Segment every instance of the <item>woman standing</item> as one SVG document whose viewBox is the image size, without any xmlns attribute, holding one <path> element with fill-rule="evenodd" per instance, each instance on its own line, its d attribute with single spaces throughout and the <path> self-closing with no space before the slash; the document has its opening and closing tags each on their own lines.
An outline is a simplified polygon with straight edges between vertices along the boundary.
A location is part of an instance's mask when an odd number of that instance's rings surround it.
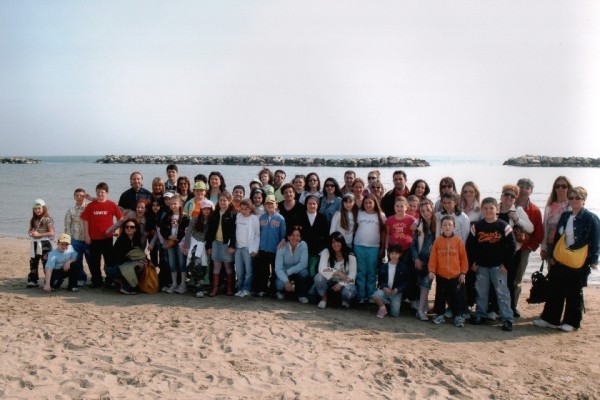
<svg viewBox="0 0 600 400">
<path fill-rule="evenodd" d="M 189 178 L 186 176 L 180 176 L 177 180 L 177 192 L 180 196 L 181 202 L 183 206 L 186 202 L 194 197 L 194 196 Z"/>
<path fill-rule="evenodd" d="M 226 186 L 225 181 L 221 173 L 217 171 L 212 171 L 209 175 L 209 187 L 207 192 L 207 196 L 209 200 L 211 200 L 214 204 L 218 203 L 220 195 L 224 190 L 225 192 Z"/>
<path fill-rule="evenodd" d="M 341 191 L 337 182 L 334 178 L 327 178 L 324 183 L 324 189 L 325 195 L 320 199 L 319 213 L 324 215 L 327 218 L 328 229 L 335 213 L 341 209 Z"/>
<path fill-rule="evenodd" d="M 583 304 L 583 287 L 587 286 L 587 280 L 592 268 L 597 269 L 600 252 L 600 222 L 597 216 L 584 207 L 588 192 L 582 187 L 576 187 L 569 191 L 569 201 L 571 209 L 562 214 L 557 225 L 552 248 L 547 253 L 552 255 L 548 263 L 553 266 L 548 273 L 549 291 L 541 318 L 534 321 L 534 325 L 542 327 L 555 328 L 568 332 L 579 329 L 582 318 Z M 581 267 L 569 267 L 555 260 L 556 250 L 556 244 L 563 234 L 565 236 L 565 246 L 571 250 L 581 249 L 587 245 L 587 255 Z"/>
<path fill-rule="evenodd" d="M 384 250 L 386 234 L 385 216 L 382 212 L 378 203 L 371 193 L 364 197 L 362 206 L 358 212 L 356 233 L 354 240 L 354 249 L 357 260 L 357 274 L 356 279 L 358 295 L 358 302 L 361 304 L 373 296 L 376 286 L 378 265 L 384 254 Z"/>
<path fill-rule="evenodd" d="M 545 261 L 548 257 L 548 251 L 554 244 L 554 238 L 559 219 L 563 213 L 569 210 L 569 206 L 568 193 L 574 188 L 568 178 L 564 176 L 558 176 L 553 183 L 553 187 L 545 208 L 543 221 L 544 229 L 544 239 L 541 244 L 541 249 L 540 256 Z"/>
<path fill-rule="evenodd" d="M 302 228 L 302 236 L 308 247 L 309 256 L 308 263 L 309 276 L 312 277 L 316 275 L 316 267 L 319 262 L 319 255 L 323 249 L 327 247 L 328 227 L 328 222 L 324 215 L 317 212 L 318 206 L 318 198 L 310 194 L 306 199 L 306 211 L 299 220 L 299 223 Z"/>
<path fill-rule="evenodd" d="M 480 193 L 478 188 L 476 184 L 471 181 L 467 181 L 462 185 L 461 192 L 459 202 L 460 207 L 464 213 L 468 216 L 471 223 L 479 221 L 482 217 L 481 210 L 479 205 L 480 201 Z"/>
<path fill-rule="evenodd" d="M 409 195 L 413 195 L 417 196 L 420 200 L 425 200 L 429 194 L 430 192 L 430 188 L 426 181 L 422 179 L 417 179 L 412 185 L 410 190 Z"/>
<path fill-rule="evenodd" d="M 364 197 L 365 191 L 365 185 L 364 181 L 360 178 L 356 178 L 353 182 L 352 184 L 352 188 L 355 202 L 357 206 L 357 207 L 361 208 Z M 376 200 L 375 196 L 372 198 Z"/>
<path fill-rule="evenodd" d="M 369 183 L 369 191 L 376 197 L 377 201 L 381 204 L 382 199 L 385 194 L 385 189 L 381 181 L 379 180 L 371 180 Z"/>
<path fill-rule="evenodd" d="M 445 193 L 456 193 L 456 185 L 454 179 L 448 176 L 449 177 L 443 177 L 440 181 L 439 185 L 439 189 L 440 199 L 436 203 L 434 209 L 435 213 L 443 211 L 443 208 L 441 202 L 442 195 Z"/>
<path fill-rule="evenodd" d="M 315 196 L 319 199 L 322 196 L 320 180 L 319 176 L 314 172 L 310 172 L 306 177 L 304 191 L 300 196 L 299 203 L 304 204 L 308 196 Z"/>
</svg>

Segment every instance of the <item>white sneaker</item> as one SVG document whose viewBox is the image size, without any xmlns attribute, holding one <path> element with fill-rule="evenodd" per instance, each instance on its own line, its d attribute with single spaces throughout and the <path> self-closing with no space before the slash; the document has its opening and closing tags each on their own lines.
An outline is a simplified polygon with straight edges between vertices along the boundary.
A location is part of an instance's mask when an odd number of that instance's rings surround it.
<svg viewBox="0 0 600 400">
<path fill-rule="evenodd" d="M 309 303 L 309 299 L 308 298 L 303 296 L 304 297 L 299 297 L 299 302 L 303 304 L 305 304 Z"/>
<path fill-rule="evenodd" d="M 194 295 L 198 298 L 202 298 L 204 297 L 204 293 L 201 289 L 200 291 L 196 292 L 196 295 Z"/>
<path fill-rule="evenodd" d="M 321 309 L 325 309 L 327 305 L 327 302 L 323 300 L 322 300 L 318 303 L 317 307 Z"/>
<path fill-rule="evenodd" d="M 574 329 L 574 327 L 568 324 L 562 324 L 557 328 L 565 332 L 572 332 Z"/>
<path fill-rule="evenodd" d="M 492 321 L 496 321 L 498 316 L 497 317 L 497 313 L 493 311 L 487 313 L 487 319 Z"/>
<path fill-rule="evenodd" d="M 285 298 L 285 294 L 281 292 L 277 292 L 277 299 L 282 300 L 286 299 Z"/>
<path fill-rule="evenodd" d="M 247 290 L 243 290 L 240 295 L 239 297 L 242 298 L 250 296 L 250 292 Z"/>
<path fill-rule="evenodd" d="M 548 328 L 554 329 L 558 329 L 558 326 L 551 324 L 548 322 L 542 319 L 537 319 L 533 321 L 533 323 L 535 326 Z"/>
<path fill-rule="evenodd" d="M 429 319 L 425 312 L 421 310 L 418 310 L 416 313 L 416 317 L 422 321 L 428 321 Z"/>
<path fill-rule="evenodd" d="M 437 316 L 432 320 L 434 324 L 438 325 L 442 323 L 445 323 L 445 319 L 444 315 L 440 315 L 438 316 Z"/>
<path fill-rule="evenodd" d="M 341 304 L 343 306 L 341 307 L 348 308 L 350 307 L 350 304 L 347 302 L 349 301 L 343 300 Z"/>
<path fill-rule="evenodd" d="M 172 293 L 177 289 L 178 285 L 174 284 L 172 284 L 165 290 L 163 290 L 167 293 Z"/>
<path fill-rule="evenodd" d="M 185 283 L 181 283 L 183 284 L 178 285 L 174 291 L 175 291 L 175 293 L 183 294 L 187 292 L 187 289 Z"/>
<path fill-rule="evenodd" d="M 234 294 L 234 296 L 239 297 L 243 297 L 243 290 L 240 290 Z"/>
</svg>

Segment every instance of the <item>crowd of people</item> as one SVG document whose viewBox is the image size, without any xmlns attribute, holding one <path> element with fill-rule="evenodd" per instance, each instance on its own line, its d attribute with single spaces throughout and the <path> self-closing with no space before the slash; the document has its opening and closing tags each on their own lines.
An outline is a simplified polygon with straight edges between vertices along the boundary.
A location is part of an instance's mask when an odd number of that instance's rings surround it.
<svg viewBox="0 0 600 400">
<path fill-rule="evenodd" d="M 87 284 L 87 288 L 113 287 L 126 295 L 134 295 L 145 257 L 159 268 L 159 284 L 163 293 L 195 293 L 196 297 L 225 295 L 288 298 L 325 308 L 332 303 L 344 308 L 374 302 L 377 317 L 398 316 L 403 303 L 411 306 L 418 319 L 439 324 L 451 317 L 456 327 L 463 327 L 468 318 L 474 326 L 501 316 L 502 330 L 511 331 L 514 318 L 521 317 L 518 307 L 522 281 L 531 253 L 541 248 L 541 257 L 548 262 L 549 295 L 540 319 L 534 320 L 535 325 L 569 332 L 580 327 L 583 314 L 583 291 L 592 268 L 596 270 L 600 251 L 600 223 L 597 216 L 584 207 L 588 192 L 582 187 L 574 187 L 566 176 L 556 177 L 543 212 L 530 199 L 535 184 L 527 177 L 501 188 L 499 200 L 493 197 L 481 199 L 477 184 L 468 180 L 459 190 L 452 177 L 443 177 L 439 183 L 439 195 L 434 203 L 430 184 L 418 178 L 409 188 L 404 170 L 393 172 L 393 188 L 386 193 L 378 170 L 369 171 L 365 180 L 346 170 L 342 186 L 331 176 L 322 181 L 316 172 L 295 176 L 287 182 L 285 171 L 262 168 L 248 187 L 236 184 L 230 192 L 221 173 L 216 171 L 190 179 L 179 174 L 176 164 L 166 166 L 167 179 L 153 178 L 150 191 L 143 187 L 143 175 L 136 171 L 130 175 L 130 188 L 121 194 L 117 204 L 109 199 L 109 186 L 103 182 L 97 184 L 94 198 L 79 187 L 74 192 L 74 205 L 67 211 L 55 250 L 52 245 L 56 231 L 44 200 L 35 199 L 28 233 L 32 241 L 27 287 L 38 287 L 40 262 L 44 269 L 44 291 L 58 290 L 67 279 L 67 290 L 75 292 Z M 432 311 L 429 306 L 429 293 L 435 281 L 435 297 Z M 583 258 L 573 262 L 571 253 L 582 254 Z M 83 261 L 85 257 L 89 272 L 89 284 Z"/>
</svg>

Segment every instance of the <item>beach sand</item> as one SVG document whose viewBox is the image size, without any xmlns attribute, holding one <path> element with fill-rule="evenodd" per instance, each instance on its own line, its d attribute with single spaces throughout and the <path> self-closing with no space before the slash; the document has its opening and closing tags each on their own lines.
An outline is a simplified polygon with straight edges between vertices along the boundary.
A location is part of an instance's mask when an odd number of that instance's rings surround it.
<svg viewBox="0 0 600 400">
<path fill-rule="evenodd" d="M 374 306 L 350 310 L 328 308 L 324 310 L 290 301 L 220 296 L 198 299 L 191 295 L 164 294 L 127 296 L 111 291 L 84 289 L 77 293 L 61 291 L 48 294 L 39 289 L 25 289 L 29 243 L 26 239 L 0 238 L 0 398 L 53 398 L 114 399 L 139 397 L 162 398 L 360 399 L 364 398 L 415 399 L 445 399 L 600 398 L 600 287 L 589 287 L 585 291 L 587 309 L 581 330 L 569 333 L 534 327 L 531 322 L 540 314 L 542 305 L 527 305 L 528 286 L 524 290 L 520 307 L 523 317 L 516 320 L 513 333 L 502 332 L 499 322 L 456 328 L 450 323 L 438 325 L 417 320 L 405 303 L 399 318 L 376 319 Z"/>
</svg>

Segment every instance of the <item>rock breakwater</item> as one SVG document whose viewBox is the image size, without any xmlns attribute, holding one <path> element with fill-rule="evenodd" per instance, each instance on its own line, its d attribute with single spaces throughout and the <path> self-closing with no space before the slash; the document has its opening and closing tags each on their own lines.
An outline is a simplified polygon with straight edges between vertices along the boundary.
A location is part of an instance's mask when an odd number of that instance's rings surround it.
<svg viewBox="0 0 600 400">
<path fill-rule="evenodd" d="M 503 165 L 526 167 L 600 167 L 600 158 L 576 157 L 556 157 L 532 155 L 526 155 L 518 157 L 512 158 L 505 161 Z"/>
<path fill-rule="evenodd" d="M 425 160 L 413 158 L 403 158 L 392 156 L 377 158 L 378 157 L 348 158 L 292 157 L 274 156 L 144 156 L 122 155 L 108 155 L 97 160 L 96 163 L 113 164 L 172 164 L 213 165 L 277 166 L 336 167 L 426 167 L 431 165 Z"/>
<path fill-rule="evenodd" d="M 36 164 L 41 163 L 41 160 L 37 160 L 29 158 L 21 157 L 8 157 L 4 158 L 0 158 L 0 163 L 3 164 Z"/>
</svg>

